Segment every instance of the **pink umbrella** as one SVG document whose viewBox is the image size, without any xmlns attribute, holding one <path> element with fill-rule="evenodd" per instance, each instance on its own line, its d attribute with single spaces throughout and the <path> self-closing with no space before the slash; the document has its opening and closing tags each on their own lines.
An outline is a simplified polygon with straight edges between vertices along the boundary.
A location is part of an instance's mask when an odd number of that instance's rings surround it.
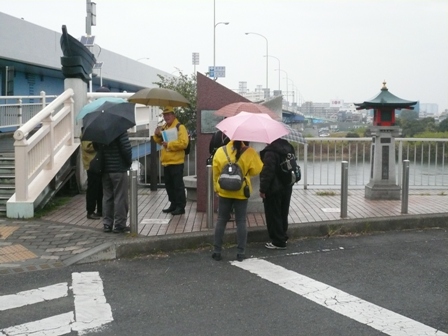
<svg viewBox="0 0 448 336">
<path fill-rule="evenodd" d="M 228 117 L 234 116 L 243 111 L 253 113 L 262 113 L 267 114 L 271 117 L 276 120 L 280 120 L 280 117 L 274 112 L 268 108 L 263 105 L 251 102 L 235 102 L 237 103 L 232 103 L 225 106 L 215 111 L 215 115 L 219 116 Z"/>
<path fill-rule="evenodd" d="M 234 116 L 226 118 L 215 126 L 232 140 L 252 141 L 254 142 L 269 143 L 289 133 L 288 129 L 281 123 L 271 118 L 269 115 L 261 113 L 251 113 L 243 111 Z"/>
</svg>

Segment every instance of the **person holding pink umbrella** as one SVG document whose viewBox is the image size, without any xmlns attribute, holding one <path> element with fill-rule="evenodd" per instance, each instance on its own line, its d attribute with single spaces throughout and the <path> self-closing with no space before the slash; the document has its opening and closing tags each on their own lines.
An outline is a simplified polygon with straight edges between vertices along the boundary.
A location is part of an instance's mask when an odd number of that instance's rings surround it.
<svg viewBox="0 0 448 336">
<path fill-rule="evenodd" d="M 233 208 L 235 212 L 235 220 L 237 228 L 237 260 L 242 262 L 245 258 L 245 254 L 247 241 L 247 234 L 246 217 L 248 201 L 248 195 L 243 191 L 246 184 L 251 192 L 252 188 L 250 178 L 259 174 L 263 165 L 259 155 L 252 147 L 246 146 L 244 142 L 235 140 L 230 142 L 226 145 L 219 148 L 213 156 L 213 175 L 214 191 L 219 195 L 218 214 L 218 218 L 215 226 L 213 259 L 217 261 L 222 260 L 221 254 L 224 234 L 226 225 L 230 218 L 232 209 Z M 246 181 L 239 190 L 232 191 L 221 188 L 219 182 L 219 178 L 224 166 L 230 161 L 233 163 L 237 162 Z M 224 150 L 225 146 L 226 152 Z"/>
</svg>

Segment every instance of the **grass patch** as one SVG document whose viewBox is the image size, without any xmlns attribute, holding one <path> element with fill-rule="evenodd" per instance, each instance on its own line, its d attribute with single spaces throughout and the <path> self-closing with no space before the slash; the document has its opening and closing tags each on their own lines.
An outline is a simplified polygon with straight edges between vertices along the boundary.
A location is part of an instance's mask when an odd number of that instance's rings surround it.
<svg viewBox="0 0 448 336">
<path fill-rule="evenodd" d="M 337 195 L 336 192 L 332 191 L 318 191 L 317 190 L 316 195 L 321 196 L 335 196 Z"/>
<path fill-rule="evenodd" d="M 40 218 L 50 213 L 59 207 L 68 203 L 72 198 L 73 197 L 55 197 L 50 200 L 44 207 L 36 210 L 34 214 L 35 219 L 36 218 Z"/>
<path fill-rule="evenodd" d="M 441 192 L 437 195 L 442 196 L 446 196 L 447 194 L 446 193 L 442 191 L 443 192 Z"/>
</svg>

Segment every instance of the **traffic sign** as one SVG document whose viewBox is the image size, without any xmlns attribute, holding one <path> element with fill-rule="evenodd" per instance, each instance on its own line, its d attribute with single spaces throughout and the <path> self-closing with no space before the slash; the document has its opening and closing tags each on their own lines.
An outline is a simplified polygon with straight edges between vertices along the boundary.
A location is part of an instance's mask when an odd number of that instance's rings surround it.
<svg viewBox="0 0 448 336">
<path fill-rule="evenodd" d="M 225 66 L 218 66 L 212 67 L 214 66 L 209 66 L 209 77 L 217 78 L 220 77 L 225 77 Z"/>
</svg>

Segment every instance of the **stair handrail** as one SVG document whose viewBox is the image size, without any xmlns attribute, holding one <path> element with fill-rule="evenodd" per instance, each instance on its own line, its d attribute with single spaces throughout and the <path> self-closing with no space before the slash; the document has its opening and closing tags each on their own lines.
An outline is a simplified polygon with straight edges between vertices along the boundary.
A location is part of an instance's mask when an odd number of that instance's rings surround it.
<svg viewBox="0 0 448 336">
<path fill-rule="evenodd" d="M 27 137 L 29 133 L 45 119 L 52 115 L 52 114 L 56 108 L 63 104 L 66 100 L 71 98 L 74 94 L 73 89 L 69 88 L 56 98 L 33 117 L 27 122 L 19 128 L 14 132 L 14 140 L 20 141 Z"/>
</svg>

